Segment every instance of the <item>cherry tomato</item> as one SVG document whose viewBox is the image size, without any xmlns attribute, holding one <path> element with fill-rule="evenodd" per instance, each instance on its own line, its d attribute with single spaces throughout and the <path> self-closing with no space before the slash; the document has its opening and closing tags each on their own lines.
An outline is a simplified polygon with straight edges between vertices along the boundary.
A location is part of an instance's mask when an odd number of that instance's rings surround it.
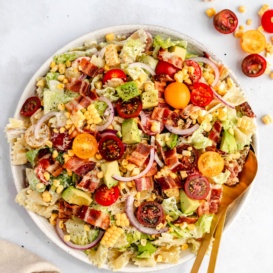
<svg viewBox="0 0 273 273">
<path fill-rule="evenodd" d="M 241 46 L 244 51 L 248 53 L 259 53 L 265 49 L 266 43 L 266 39 L 264 35 L 260 31 L 256 30 L 249 30 L 245 32 L 244 32 L 241 39 Z"/>
<path fill-rule="evenodd" d="M 125 148 L 123 143 L 122 142 L 117 136 L 109 134 L 101 138 L 100 142 L 99 140 L 98 148 L 101 155 L 105 160 L 109 161 L 113 161 L 121 158 L 124 153 Z"/>
<path fill-rule="evenodd" d="M 170 63 L 163 61 L 159 60 L 157 65 L 155 71 L 157 75 L 163 74 L 164 75 L 168 75 L 173 78 L 175 74 L 178 70 L 179 69 L 175 67 L 175 66 Z"/>
<path fill-rule="evenodd" d="M 96 154 L 98 148 L 98 144 L 95 138 L 95 137 L 90 134 L 86 133 L 82 133 L 82 134 L 77 135 L 74 140 L 72 145 L 72 149 L 76 156 L 80 157 L 78 158 L 86 159 L 90 158 Z"/>
<path fill-rule="evenodd" d="M 48 185 L 49 183 L 49 181 L 45 179 L 44 174 L 45 173 L 47 168 L 51 165 L 50 162 L 51 161 L 47 158 L 43 158 L 45 159 L 41 159 L 38 164 L 35 168 L 34 171 L 36 175 L 43 184 Z"/>
<path fill-rule="evenodd" d="M 261 22 L 262 26 L 264 30 L 270 33 L 273 33 L 273 9 L 272 9 L 265 11 L 266 12 L 262 15 Z"/>
<path fill-rule="evenodd" d="M 218 175 L 223 171 L 224 167 L 224 160 L 220 154 L 216 152 L 210 151 L 209 151 L 202 154 L 201 155 L 198 160 L 198 168 L 200 172 L 204 175 L 208 177 L 212 177 Z"/>
<path fill-rule="evenodd" d="M 54 148 L 60 151 L 65 151 L 71 148 L 72 144 L 72 140 L 69 136 L 68 132 L 60 133 L 55 133 L 53 130 L 52 132 L 50 141 L 52 142 Z"/>
<path fill-rule="evenodd" d="M 194 105 L 202 107 L 208 106 L 207 105 L 212 101 L 213 97 L 213 92 L 209 85 L 199 82 L 201 83 L 195 83 L 189 87 L 191 91 L 191 101 Z"/>
<path fill-rule="evenodd" d="M 119 116 L 123 118 L 133 118 L 138 117 L 139 114 L 142 109 L 142 103 L 140 99 L 141 98 L 136 97 L 126 101 L 119 100 L 116 105 L 116 108 Z"/>
<path fill-rule="evenodd" d="M 154 228 L 155 227 L 162 222 L 163 218 L 163 210 L 162 206 L 158 203 L 154 201 L 146 201 L 148 202 L 144 202 L 138 207 L 136 216 L 138 220 L 143 226 L 148 227 Z"/>
<path fill-rule="evenodd" d="M 189 198 L 197 200 L 201 200 L 206 198 L 210 190 L 210 184 L 208 180 L 208 179 L 203 176 L 196 174 L 194 174 L 187 177 L 184 187 L 185 192 Z"/>
<path fill-rule="evenodd" d="M 125 82 L 127 79 L 126 75 L 123 70 L 116 68 L 114 69 L 112 69 L 106 72 L 103 77 L 103 84 L 104 84 L 109 80 L 114 79 L 112 78 L 117 78 L 121 79 Z"/>
<path fill-rule="evenodd" d="M 201 69 L 198 63 L 192 60 L 185 60 L 183 64 L 184 66 L 193 67 L 194 69 L 193 73 L 189 73 L 189 77 L 192 83 L 195 83 L 199 81 L 201 77 L 202 73 Z"/>
<path fill-rule="evenodd" d="M 236 15 L 230 10 L 228 9 L 224 9 L 216 14 L 213 19 L 213 23 L 216 30 L 220 32 L 220 33 L 227 34 L 234 32 L 238 24 L 238 19 Z"/>
<path fill-rule="evenodd" d="M 165 88 L 164 95 L 166 102 L 171 106 L 178 109 L 181 109 L 185 107 L 189 104 L 190 100 L 190 92 L 188 87 L 183 83 L 178 82 L 174 82 L 172 83 L 171 83 Z"/>
<path fill-rule="evenodd" d="M 22 116 L 29 117 L 33 115 L 41 106 L 41 102 L 39 98 L 35 96 L 31 97 L 29 97 L 24 103 L 20 111 L 20 113 Z"/>
<path fill-rule="evenodd" d="M 261 55 L 257 54 L 251 54 L 244 58 L 244 59 L 242 63 L 242 70 L 245 75 L 249 77 L 257 77 L 261 75 L 265 72 L 267 66 L 267 62 L 266 61 Z"/>
<path fill-rule="evenodd" d="M 109 189 L 105 184 L 103 184 L 96 189 L 94 196 L 95 201 L 99 204 L 103 206 L 109 206 L 116 202 L 118 200 L 120 192 L 118 186 L 113 186 L 113 187 Z"/>
</svg>

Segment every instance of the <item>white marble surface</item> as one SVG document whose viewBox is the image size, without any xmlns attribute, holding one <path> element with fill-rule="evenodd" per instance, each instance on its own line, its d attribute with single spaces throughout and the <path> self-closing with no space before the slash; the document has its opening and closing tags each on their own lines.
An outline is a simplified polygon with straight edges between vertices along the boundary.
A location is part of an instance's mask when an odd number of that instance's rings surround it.
<svg viewBox="0 0 273 273">
<path fill-rule="evenodd" d="M 63 273 L 86 272 L 105 272 L 77 260 L 60 249 L 56 245 L 43 235 L 42 231 L 37 227 L 23 208 L 18 206 L 14 201 L 16 190 L 14 186 L 9 163 L 8 148 L 3 130 L 8 118 L 12 116 L 22 91 L 33 74 L 51 54 L 70 41 L 93 30 L 114 25 L 127 24 L 148 24 L 164 26 L 185 33 L 200 41 L 219 56 L 236 74 L 245 90 L 251 104 L 258 118 L 259 145 L 260 147 L 259 172 L 250 197 L 239 216 L 230 228 L 223 236 L 216 272 L 226 273 L 235 272 L 246 273 L 273 272 L 272 266 L 273 242 L 272 230 L 273 222 L 272 212 L 273 175 L 272 171 L 273 153 L 273 125 L 264 125 L 260 119 L 264 114 L 273 113 L 273 82 L 267 74 L 255 79 L 248 78 L 243 75 L 240 67 L 241 61 L 245 55 L 240 48 L 238 40 L 231 35 L 221 35 L 213 29 L 212 22 L 204 13 L 205 9 L 209 7 L 215 7 L 218 11 L 225 8 L 229 8 L 237 12 L 240 24 L 245 24 L 245 19 L 253 18 L 253 28 L 259 27 L 259 18 L 257 12 L 264 1 L 255 0 L 243 1 L 216 0 L 212 2 L 204 2 L 200 0 L 154 0 L 140 1 L 80 0 L 76 1 L 68 0 L 45 1 L 25 0 L 0 0 L 0 104 L 1 128 L 0 203 L 1 210 L 0 225 L 0 237 L 18 243 L 53 263 L 61 269 Z M 174 266 L 169 273 L 190 272 L 192 260 L 184 265 Z M 247 11 L 241 15 L 237 10 L 239 5 L 246 5 Z M 207 257 L 200 272 L 206 272 Z"/>
</svg>

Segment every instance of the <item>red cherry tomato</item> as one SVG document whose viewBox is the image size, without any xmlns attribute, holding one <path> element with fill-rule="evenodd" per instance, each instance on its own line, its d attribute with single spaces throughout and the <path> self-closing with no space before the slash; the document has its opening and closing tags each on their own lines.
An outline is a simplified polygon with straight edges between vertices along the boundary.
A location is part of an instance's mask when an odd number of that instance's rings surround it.
<svg viewBox="0 0 273 273">
<path fill-rule="evenodd" d="M 104 84 L 109 80 L 114 79 L 112 78 L 117 78 L 121 79 L 125 82 L 127 79 L 126 75 L 123 70 L 116 68 L 117 69 L 112 69 L 106 72 L 103 77 L 103 84 Z"/>
<path fill-rule="evenodd" d="M 261 24 L 264 30 L 270 33 L 273 33 L 273 9 L 272 9 L 265 11 L 265 12 L 262 16 L 261 20 Z"/>
<path fill-rule="evenodd" d="M 202 73 L 201 69 L 198 63 L 192 60 L 185 60 L 183 64 L 183 66 L 193 67 L 194 68 L 194 72 L 189 74 L 189 77 L 192 83 L 195 83 L 199 81 L 201 77 Z"/>
<path fill-rule="evenodd" d="M 206 177 L 196 174 L 194 174 L 187 177 L 184 187 L 185 192 L 189 198 L 197 200 L 201 200 L 206 198 L 210 190 L 210 184 Z"/>
<path fill-rule="evenodd" d="M 54 148 L 60 151 L 65 151 L 71 148 L 73 139 L 70 138 L 68 132 L 60 133 L 55 133 L 53 130 L 51 134 L 51 138 L 50 140 L 52 143 Z"/>
<path fill-rule="evenodd" d="M 162 206 L 158 203 L 154 201 L 149 201 L 147 202 L 143 202 L 138 208 L 136 216 L 138 220 L 143 226 L 148 227 L 154 228 L 155 227 L 162 222 L 163 218 L 163 210 Z"/>
<path fill-rule="evenodd" d="M 212 90 L 207 84 L 203 83 L 194 83 L 193 85 L 189 86 L 189 88 L 191 91 L 191 101 L 194 105 L 202 107 L 208 106 L 207 105 L 212 101 L 213 97 L 213 92 Z"/>
<path fill-rule="evenodd" d="M 120 192 L 118 186 L 115 186 L 109 189 L 105 184 L 103 184 L 97 188 L 94 195 L 95 201 L 99 204 L 103 206 L 109 206 L 113 204 L 118 200 Z"/>
<path fill-rule="evenodd" d="M 251 54 L 244 58 L 244 59 L 242 63 L 242 70 L 245 75 L 249 77 L 257 77 L 261 75 L 265 72 L 267 66 L 267 62 L 266 61 L 261 55 L 257 54 Z"/>
<path fill-rule="evenodd" d="M 24 103 L 20 111 L 20 113 L 22 116 L 29 117 L 33 115 L 41 106 L 41 102 L 39 98 L 35 96 L 31 97 L 29 97 Z"/>
<path fill-rule="evenodd" d="M 133 118 L 138 117 L 139 114 L 142 109 L 142 103 L 140 99 L 141 98 L 136 97 L 135 98 L 125 101 L 119 100 L 116 105 L 116 108 L 119 116 L 123 118 Z"/>
<path fill-rule="evenodd" d="M 34 171 L 36 175 L 43 184 L 48 185 L 49 183 L 49 181 L 45 179 L 44 174 L 45 173 L 47 168 L 51 165 L 50 163 L 50 159 L 46 158 L 42 159 L 41 159 L 38 164 L 35 168 Z"/>
<path fill-rule="evenodd" d="M 167 62 L 159 60 L 157 65 L 155 71 L 157 75 L 163 74 L 164 75 L 168 75 L 173 78 L 175 74 L 179 69 L 177 68 L 173 65 Z"/>
<path fill-rule="evenodd" d="M 123 154 L 125 149 L 124 145 L 120 139 L 117 136 L 109 134 L 101 138 L 100 142 L 99 140 L 98 148 L 101 155 L 105 160 L 109 161 L 113 161 L 121 158 Z"/>
<path fill-rule="evenodd" d="M 221 33 L 226 34 L 228 34 L 234 32 L 238 24 L 238 19 L 236 15 L 230 10 L 229 9 L 225 9 L 219 12 L 214 16 L 213 22 L 215 29 Z"/>
</svg>

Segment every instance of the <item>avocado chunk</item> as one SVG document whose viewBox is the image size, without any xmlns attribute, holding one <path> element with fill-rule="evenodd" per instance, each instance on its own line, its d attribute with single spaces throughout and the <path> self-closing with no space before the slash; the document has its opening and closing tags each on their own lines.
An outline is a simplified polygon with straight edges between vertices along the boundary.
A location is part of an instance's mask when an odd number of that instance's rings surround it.
<svg viewBox="0 0 273 273">
<path fill-rule="evenodd" d="M 63 191 L 62 196 L 63 199 L 67 202 L 71 204 L 79 205 L 80 206 L 84 205 L 88 206 L 91 204 L 92 200 L 90 196 L 85 192 L 72 186 L 69 187 Z"/>
<path fill-rule="evenodd" d="M 127 101 L 135 97 L 140 95 L 140 92 L 136 83 L 137 82 L 132 81 L 130 82 L 128 82 L 121 85 L 116 88 L 118 95 L 123 101 Z"/>
<path fill-rule="evenodd" d="M 121 130 L 122 132 L 122 141 L 126 144 L 135 144 L 141 142 L 139 130 L 136 121 L 133 119 L 124 119 Z"/>
<path fill-rule="evenodd" d="M 171 47 L 170 47 L 169 51 L 173 53 L 177 56 L 181 58 L 183 60 L 185 60 L 186 54 L 187 53 L 186 49 L 183 48 L 178 46 L 173 46 Z"/>
<path fill-rule="evenodd" d="M 234 136 L 228 132 L 226 131 L 224 131 L 222 139 L 220 146 L 220 150 L 221 150 L 225 152 L 230 153 L 232 154 L 237 152 L 237 143 Z"/>
<path fill-rule="evenodd" d="M 157 106 L 158 104 L 158 91 L 154 90 L 150 90 L 152 91 L 146 91 L 141 94 L 142 108 L 145 109 L 146 109 Z"/>
<path fill-rule="evenodd" d="M 115 174 L 120 176 L 121 175 L 119 170 L 119 166 L 117 161 L 110 161 L 112 162 L 107 162 L 101 163 L 101 169 L 103 173 L 103 180 L 105 184 L 108 188 L 110 188 L 118 184 L 118 181 L 113 178 L 112 176 Z"/>
<path fill-rule="evenodd" d="M 178 135 L 171 133 L 171 134 L 167 141 L 166 140 L 166 145 L 171 149 L 172 149 L 177 145 Z"/>
<path fill-rule="evenodd" d="M 192 199 L 188 197 L 186 193 L 182 190 L 181 189 L 180 195 L 180 199 L 181 209 L 184 214 L 189 214 L 193 212 L 200 206 L 200 202 L 197 200 Z"/>
</svg>

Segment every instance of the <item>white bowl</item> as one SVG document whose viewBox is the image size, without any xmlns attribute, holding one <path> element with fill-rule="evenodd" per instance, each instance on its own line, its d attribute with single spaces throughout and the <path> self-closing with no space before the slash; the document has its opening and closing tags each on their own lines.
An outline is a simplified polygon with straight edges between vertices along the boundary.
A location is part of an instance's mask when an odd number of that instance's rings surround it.
<svg viewBox="0 0 273 273">
<path fill-rule="evenodd" d="M 33 94 L 33 93 L 37 78 L 45 75 L 48 69 L 54 55 L 64 52 L 74 47 L 80 46 L 87 40 L 98 40 L 96 41 L 104 40 L 104 38 L 107 33 L 123 34 L 129 34 L 138 29 L 145 29 L 153 35 L 159 34 L 163 36 L 178 40 L 179 39 L 188 41 L 188 49 L 202 56 L 202 52 L 207 52 L 212 58 L 218 62 L 222 61 L 201 43 L 188 36 L 176 31 L 162 27 L 149 25 L 122 25 L 120 26 L 115 26 L 94 31 L 83 36 L 69 43 L 59 50 L 45 62 L 33 76 L 27 85 L 18 103 L 14 116 L 18 118 L 21 117 L 19 113 L 22 105 L 27 98 Z M 78 259 L 86 263 L 91 264 L 87 256 L 83 252 L 72 249 L 63 243 L 58 236 L 53 226 L 44 218 L 31 212 L 28 212 L 32 219 L 46 236 L 62 249 Z M 249 190 L 230 210 L 227 216 L 225 230 L 231 225 L 239 214 L 251 192 Z M 119 271 L 126 272 L 145 272 L 166 269 L 175 266 L 175 264 L 158 264 L 152 268 L 141 268 L 131 264 Z M 24 188 L 24 176 L 23 172 L 24 168 L 23 166 L 11 166 L 16 188 L 18 192 Z M 185 251 L 178 264 L 182 264 L 195 256 L 189 251 Z M 239 87 L 240 85 L 234 74 L 230 71 L 230 76 Z M 253 142 L 256 153 L 258 149 L 257 144 L 257 135 L 255 135 Z M 105 265 L 105 269 L 110 269 Z"/>
</svg>

